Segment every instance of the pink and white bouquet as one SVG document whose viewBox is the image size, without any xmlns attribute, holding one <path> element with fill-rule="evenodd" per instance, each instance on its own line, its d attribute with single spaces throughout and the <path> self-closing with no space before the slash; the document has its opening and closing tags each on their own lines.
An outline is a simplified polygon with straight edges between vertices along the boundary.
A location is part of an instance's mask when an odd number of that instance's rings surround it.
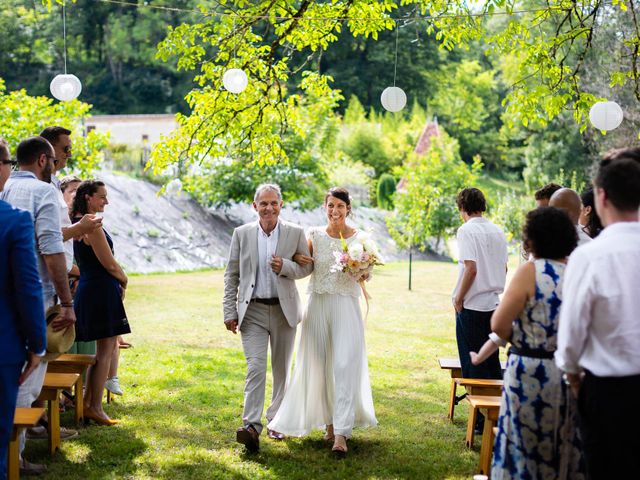
<svg viewBox="0 0 640 480">
<path fill-rule="evenodd" d="M 331 272 L 341 272 L 346 273 L 357 282 L 361 283 L 369 279 L 374 266 L 385 264 L 378 250 L 369 233 L 364 232 L 358 234 L 352 241 L 348 242 L 341 236 L 342 250 L 333 252 L 335 259 L 335 263 L 331 268 Z"/>
</svg>

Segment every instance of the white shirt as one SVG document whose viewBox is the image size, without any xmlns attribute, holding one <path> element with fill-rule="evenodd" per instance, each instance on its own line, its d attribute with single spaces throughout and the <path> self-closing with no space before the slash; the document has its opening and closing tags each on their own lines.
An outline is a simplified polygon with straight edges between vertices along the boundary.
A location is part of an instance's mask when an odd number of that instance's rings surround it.
<svg viewBox="0 0 640 480">
<path fill-rule="evenodd" d="M 69 214 L 69 209 L 64 199 L 63 193 L 60 189 L 60 180 L 53 174 L 51 178 L 51 183 L 55 186 L 58 193 L 58 200 L 60 212 L 60 222 L 63 230 L 72 226 Z M 68 273 L 73 266 L 74 255 L 73 242 L 73 238 L 71 238 L 63 243 L 67 270 Z"/>
<path fill-rule="evenodd" d="M 593 239 L 586 234 L 583 230 L 583 228 L 580 224 L 575 225 L 575 226 L 578 237 L 578 241 L 577 246 L 580 246 L 592 241 Z"/>
<path fill-rule="evenodd" d="M 258 240 L 258 267 L 256 273 L 256 285 L 253 294 L 253 298 L 274 298 L 278 297 L 277 286 L 277 274 L 271 268 L 270 262 L 275 254 L 279 236 L 279 231 L 280 223 L 278 223 L 273 231 L 268 236 L 263 230 L 258 222 L 257 232 Z"/>
<path fill-rule="evenodd" d="M 571 373 L 576 373 L 585 368 L 597 376 L 609 377 L 640 375 L 640 222 L 619 222 L 606 227 L 599 236 L 592 241 L 576 249 L 571 255 L 566 269 L 563 290 L 563 301 L 560 313 L 558 336 L 558 346 L 555 356 L 556 363 L 561 370 Z"/>
<path fill-rule="evenodd" d="M 459 274 L 456 286 L 453 292 L 454 299 L 460 287 L 464 269 L 464 260 L 470 260 L 476 262 L 477 274 L 463 301 L 464 308 L 479 311 L 493 311 L 499 303 L 499 294 L 503 292 L 506 279 L 506 268 L 508 259 L 507 244 L 506 238 L 502 230 L 484 217 L 473 217 L 458 229 L 457 234 L 459 253 Z"/>
</svg>

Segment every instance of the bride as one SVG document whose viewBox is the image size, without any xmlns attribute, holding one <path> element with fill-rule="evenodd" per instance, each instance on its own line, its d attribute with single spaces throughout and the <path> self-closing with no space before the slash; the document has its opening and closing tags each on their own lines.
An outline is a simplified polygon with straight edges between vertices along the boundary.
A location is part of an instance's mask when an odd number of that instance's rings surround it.
<svg viewBox="0 0 640 480">
<path fill-rule="evenodd" d="M 359 233 L 345 222 L 351 211 L 351 201 L 348 191 L 343 188 L 332 188 L 327 193 L 324 204 L 328 222 L 327 226 L 310 229 L 308 242 L 311 257 L 296 254 L 295 260 L 302 264 L 313 262 L 314 267 L 309 286 L 309 301 L 303 321 L 293 376 L 282 403 L 274 419 L 269 423 L 268 428 L 292 436 L 304 436 L 314 429 L 326 428 L 325 440 L 333 442 L 332 451 L 339 457 L 345 456 L 347 451 L 347 440 L 351 437 L 353 427 L 375 426 L 377 422 L 374 410 L 368 371 L 362 314 L 359 303 L 360 287 L 347 273 L 330 271 L 335 262 L 334 252 L 342 251 L 341 236 L 349 244 Z"/>
</svg>

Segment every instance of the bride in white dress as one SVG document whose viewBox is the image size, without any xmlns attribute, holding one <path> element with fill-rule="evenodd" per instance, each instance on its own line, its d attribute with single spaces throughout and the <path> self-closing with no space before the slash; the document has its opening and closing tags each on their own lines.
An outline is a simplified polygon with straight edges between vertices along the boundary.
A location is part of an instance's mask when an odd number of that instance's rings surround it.
<svg viewBox="0 0 640 480">
<path fill-rule="evenodd" d="M 359 300 L 361 289 L 357 282 L 346 273 L 330 271 L 335 262 L 334 252 L 342 250 L 340 235 L 350 243 L 359 233 L 345 223 L 351 209 L 351 202 L 347 189 L 333 188 L 327 194 L 325 201 L 328 225 L 311 229 L 309 233 L 309 247 L 312 257 L 297 255 L 296 259 L 299 263 L 314 262 L 314 270 L 309 283 L 309 299 L 302 325 L 293 376 L 277 414 L 269 424 L 267 428 L 292 436 L 303 436 L 315 429 L 326 428 L 325 440 L 334 441 L 332 449 L 339 457 L 347 453 L 347 439 L 351 437 L 353 427 L 375 426 L 377 422 L 375 415 L 369 378 L 364 333 L 364 325 Z"/>
</svg>

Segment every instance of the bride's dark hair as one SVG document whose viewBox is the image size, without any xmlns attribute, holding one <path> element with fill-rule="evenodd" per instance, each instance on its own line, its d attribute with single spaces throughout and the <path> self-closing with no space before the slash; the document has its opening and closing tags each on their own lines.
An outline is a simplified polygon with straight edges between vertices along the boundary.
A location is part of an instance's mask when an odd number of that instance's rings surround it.
<svg viewBox="0 0 640 480">
<path fill-rule="evenodd" d="M 347 215 L 351 214 L 351 198 L 349 193 L 347 189 L 342 187 L 331 187 L 327 192 L 325 196 L 325 206 L 327 201 L 330 196 L 337 198 L 345 202 L 347 206 L 348 213 Z"/>
</svg>

